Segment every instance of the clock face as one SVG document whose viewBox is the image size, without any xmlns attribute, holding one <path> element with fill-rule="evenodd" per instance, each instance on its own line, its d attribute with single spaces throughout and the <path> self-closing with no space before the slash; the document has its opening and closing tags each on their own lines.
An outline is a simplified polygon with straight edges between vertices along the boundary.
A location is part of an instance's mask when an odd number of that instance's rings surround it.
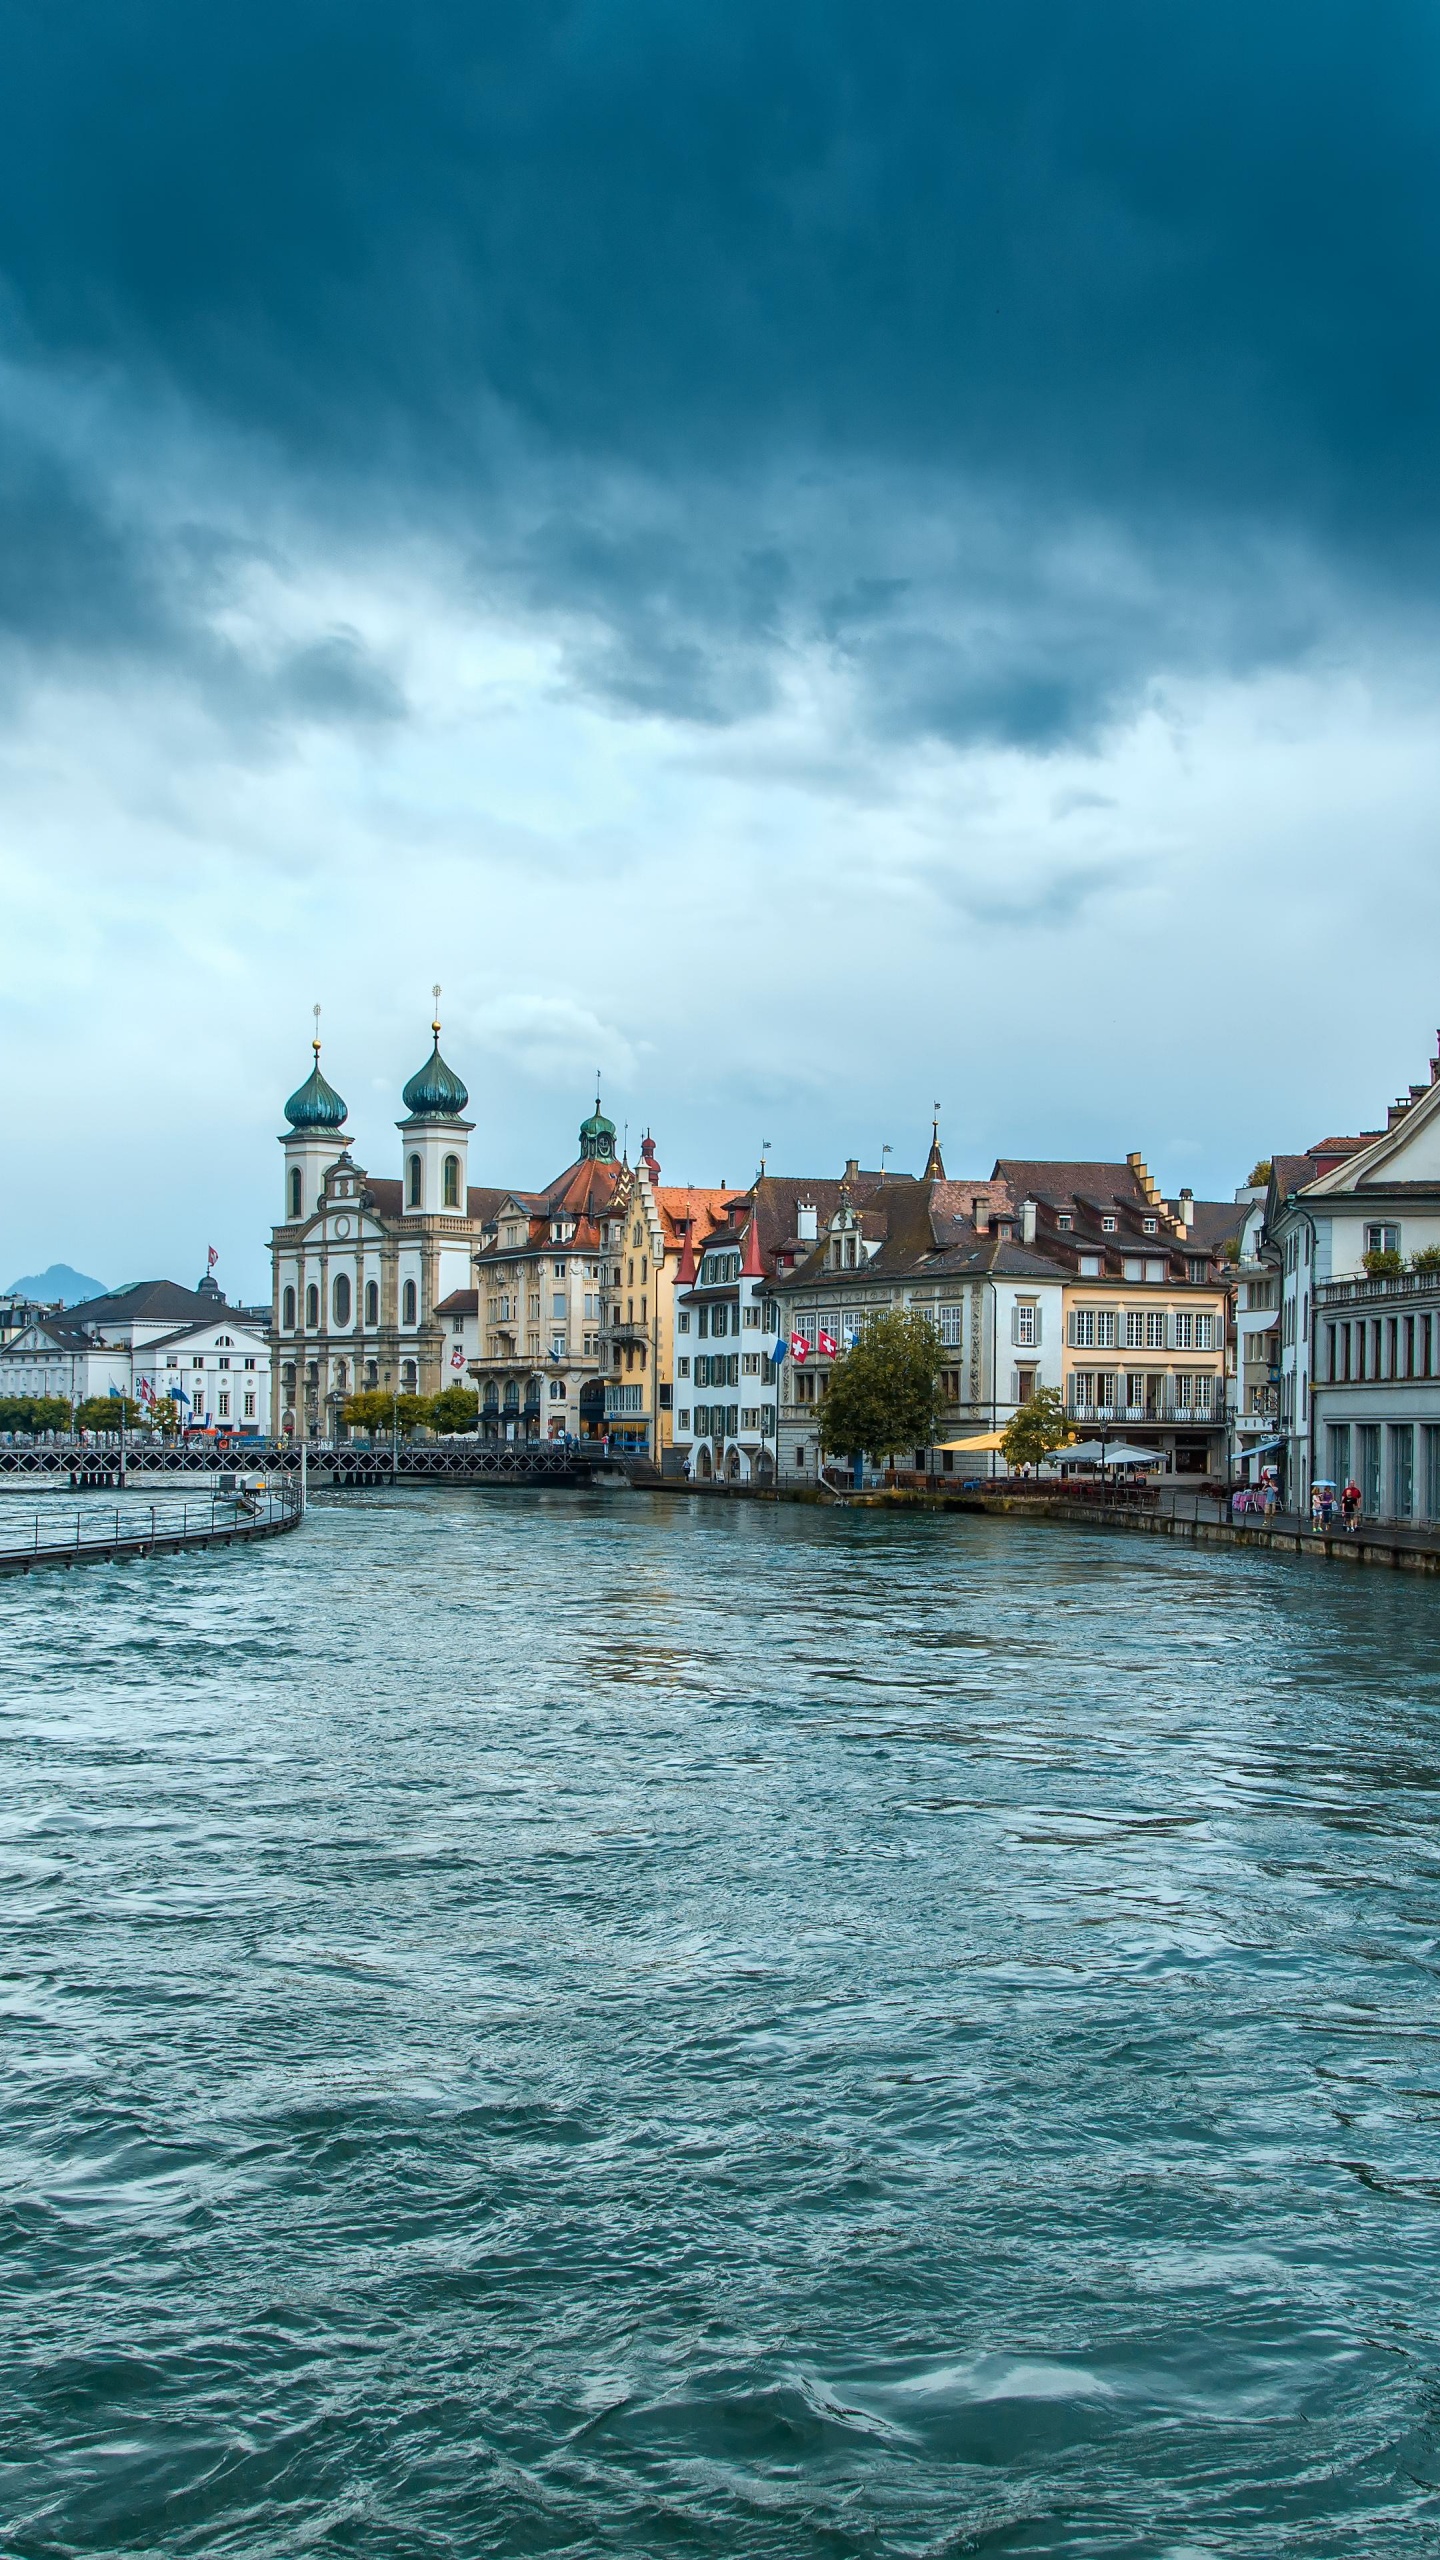
<svg viewBox="0 0 1440 2560">
<path fill-rule="evenodd" d="M 348 1237 L 351 1230 L 351 1222 L 347 1216 L 342 1216 L 336 1220 L 335 1231 L 339 1237 Z"/>
</svg>

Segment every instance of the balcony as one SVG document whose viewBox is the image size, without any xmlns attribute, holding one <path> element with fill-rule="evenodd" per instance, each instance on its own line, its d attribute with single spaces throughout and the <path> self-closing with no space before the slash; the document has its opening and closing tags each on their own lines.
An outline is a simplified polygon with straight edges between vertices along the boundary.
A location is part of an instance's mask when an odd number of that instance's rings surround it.
<svg viewBox="0 0 1440 2560">
<path fill-rule="evenodd" d="M 620 1347 L 633 1346 L 650 1347 L 650 1328 L 637 1323 L 616 1321 L 605 1328 L 611 1343 Z"/>
<path fill-rule="evenodd" d="M 1440 1298 L 1440 1271 L 1424 1271 L 1374 1277 L 1365 1274 L 1315 1284 L 1313 1295 L 1316 1312 L 1329 1312 L 1346 1306 L 1409 1299 L 1432 1305 Z"/>
<path fill-rule="evenodd" d="M 1221 1428 L 1225 1419 L 1223 1406 L 1217 1400 L 1202 1407 L 1160 1402 L 1145 1405 L 1066 1403 L 1066 1421 L 1074 1424 L 1146 1427 L 1167 1427 L 1173 1425 L 1206 1428 Z"/>
</svg>

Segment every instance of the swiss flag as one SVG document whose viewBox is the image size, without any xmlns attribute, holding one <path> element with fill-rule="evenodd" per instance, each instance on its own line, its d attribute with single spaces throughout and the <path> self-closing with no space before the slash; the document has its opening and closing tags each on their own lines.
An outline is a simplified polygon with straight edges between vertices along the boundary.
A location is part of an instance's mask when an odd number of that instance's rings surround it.
<svg viewBox="0 0 1440 2560">
<path fill-rule="evenodd" d="M 790 1336 L 790 1355 L 798 1363 L 802 1363 L 809 1357 L 810 1345 L 804 1335 L 797 1332 Z"/>
<path fill-rule="evenodd" d="M 836 1357 L 838 1348 L 836 1338 L 830 1331 L 821 1328 L 817 1338 L 817 1350 L 823 1356 Z"/>
</svg>

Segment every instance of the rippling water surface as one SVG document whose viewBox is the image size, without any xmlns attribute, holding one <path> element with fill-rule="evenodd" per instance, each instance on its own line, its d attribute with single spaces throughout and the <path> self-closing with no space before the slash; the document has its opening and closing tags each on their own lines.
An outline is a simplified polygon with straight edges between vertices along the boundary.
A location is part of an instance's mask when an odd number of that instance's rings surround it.
<svg viewBox="0 0 1440 2560">
<path fill-rule="evenodd" d="M 981 1520 L 439 1489 L 321 1499 L 301 1534 L 261 1549 L 3 1585 L 4 2319 L 0 2327 L 0 2551 L 40 2554 L 787 2554 L 1366 2555 L 1433 2552 L 1440 2532 L 1440 2057 L 1437 1588 L 1391 1576 Z"/>
</svg>

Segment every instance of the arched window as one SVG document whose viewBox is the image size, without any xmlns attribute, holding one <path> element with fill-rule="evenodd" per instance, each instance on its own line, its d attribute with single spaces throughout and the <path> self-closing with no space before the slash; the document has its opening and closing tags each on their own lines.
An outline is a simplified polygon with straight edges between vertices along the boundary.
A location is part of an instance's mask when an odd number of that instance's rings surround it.
<svg viewBox="0 0 1440 2560">
<path fill-rule="evenodd" d="M 442 1170 L 442 1204 L 448 1208 L 458 1207 L 460 1196 L 460 1162 L 458 1157 L 452 1154 L 445 1157 Z"/>
<path fill-rule="evenodd" d="M 306 1326 L 312 1330 L 318 1330 L 320 1321 L 319 1289 L 317 1285 L 311 1283 L 306 1292 Z"/>
<path fill-rule="evenodd" d="M 335 1277 L 332 1286 L 333 1319 L 336 1328 L 344 1328 L 350 1323 L 352 1295 L 350 1278 L 343 1272 Z"/>
<path fill-rule="evenodd" d="M 413 1208 L 421 1206 L 421 1160 L 418 1154 L 410 1156 L 407 1167 L 407 1195 L 408 1205 Z"/>
<path fill-rule="evenodd" d="M 289 1189 L 290 1217 L 299 1218 L 302 1213 L 302 1175 L 299 1166 L 291 1168 L 289 1176 Z"/>
<path fill-rule="evenodd" d="M 411 1360 L 402 1364 L 402 1391 L 413 1394 L 417 1387 L 417 1364 Z"/>
<path fill-rule="evenodd" d="M 282 1389 L 288 1395 L 294 1393 L 296 1382 L 296 1367 L 294 1363 L 285 1363 L 282 1369 Z"/>
<path fill-rule="evenodd" d="M 402 1294 L 402 1321 L 407 1325 L 415 1324 L 417 1314 L 417 1294 L 416 1285 L 412 1278 L 404 1283 Z"/>
<path fill-rule="evenodd" d="M 365 1322 L 368 1327 L 376 1327 L 379 1321 L 379 1294 L 378 1283 L 372 1280 L 366 1284 L 365 1297 Z"/>
<path fill-rule="evenodd" d="M 285 1331 L 295 1330 L 296 1314 L 296 1292 L 293 1286 L 287 1286 L 282 1293 L 282 1326 Z"/>
</svg>

